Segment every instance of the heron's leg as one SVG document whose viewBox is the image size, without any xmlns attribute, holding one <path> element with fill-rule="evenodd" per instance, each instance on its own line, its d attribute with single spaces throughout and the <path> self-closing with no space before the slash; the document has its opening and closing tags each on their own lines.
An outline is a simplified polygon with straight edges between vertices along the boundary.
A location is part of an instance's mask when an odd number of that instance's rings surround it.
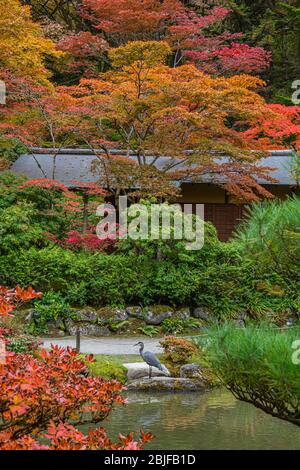
<svg viewBox="0 0 300 470">
<path fill-rule="evenodd" d="M 151 379 L 152 375 L 152 368 L 153 367 L 149 366 L 149 379 Z"/>
</svg>

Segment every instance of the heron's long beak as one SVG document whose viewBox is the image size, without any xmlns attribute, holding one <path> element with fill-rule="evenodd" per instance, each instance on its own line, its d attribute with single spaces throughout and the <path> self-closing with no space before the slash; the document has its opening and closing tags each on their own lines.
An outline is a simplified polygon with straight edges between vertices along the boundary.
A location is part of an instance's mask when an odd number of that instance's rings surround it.
<svg viewBox="0 0 300 470">
<path fill-rule="evenodd" d="M 134 347 L 139 345 L 139 343 L 133 345 Z"/>
</svg>

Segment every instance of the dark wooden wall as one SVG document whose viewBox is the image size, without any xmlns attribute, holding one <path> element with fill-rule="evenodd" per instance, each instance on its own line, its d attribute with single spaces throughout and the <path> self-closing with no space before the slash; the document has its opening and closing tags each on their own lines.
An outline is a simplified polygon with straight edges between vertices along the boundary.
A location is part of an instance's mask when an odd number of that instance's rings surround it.
<svg viewBox="0 0 300 470">
<path fill-rule="evenodd" d="M 242 205 L 228 204 L 209 203 L 205 205 L 205 221 L 209 221 L 213 223 L 217 230 L 220 241 L 226 241 L 230 238 L 238 224 L 239 224 L 243 216 L 243 212 L 244 208 Z"/>
</svg>

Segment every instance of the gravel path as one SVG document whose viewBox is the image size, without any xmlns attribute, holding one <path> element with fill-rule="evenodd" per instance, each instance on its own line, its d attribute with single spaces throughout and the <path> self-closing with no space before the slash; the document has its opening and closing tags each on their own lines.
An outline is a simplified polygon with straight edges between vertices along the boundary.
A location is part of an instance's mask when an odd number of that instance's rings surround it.
<svg viewBox="0 0 300 470">
<path fill-rule="evenodd" d="M 155 339 L 142 337 L 103 337 L 99 338 L 81 337 L 81 344 L 80 351 L 83 353 L 102 354 L 111 355 L 133 355 L 139 353 L 138 348 L 133 346 L 139 341 L 143 341 L 145 345 L 145 349 L 155 353 L 160 353 L 162 351 L 159 345 L 159 339 Z M 65 337 L 63 338 L 43 338 L 42 340 L 45 348 L 50 348 L 52 344 L 62 347 L 66 347 L 68 346 L 75 347 L 75 337 Z"/>
</svg>

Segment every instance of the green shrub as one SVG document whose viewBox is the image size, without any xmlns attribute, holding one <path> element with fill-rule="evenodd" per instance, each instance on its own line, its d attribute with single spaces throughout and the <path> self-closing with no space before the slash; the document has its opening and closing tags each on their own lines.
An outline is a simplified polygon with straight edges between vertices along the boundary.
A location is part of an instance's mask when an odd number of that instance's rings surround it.
<svg viewBox="0 0 300 470">
<path fill-rule="evenodd" d="M 13 352 L 19 354 L 31 354 L 35 353 L 38 348 L 39 344 L 35 339 L 27 335 L 21 335 L 19 336 L 11 337 L 7 343 L 6 346 L 7 351 Z"/>
<path fill-rule="evenodd" d="M 214 370 L 226 386 L 237 398 L 253 404 L 264 411 L 274 416 L 291 422 L 300 426 L 300 365 L 293 361 L 292 354 L 296 353 L 295 348 L 300 337 L 300 327 L 281 330 L 274 328 L 270 328 L 270 325 L 264 323 L 259 325 L 254 324 L 242 329 L 238 328 L 231 324 L 226 324 L 222 327 L 216 326 L 208 330 L 208 336 L 205 340 L 205 345 L 208 349 L 208 356 Z M 203 346 L 204 342 L 203 338 L 199 338 L 197 343 Z"/>
<path fill-rule="evenodd" d="M 6 208 L 0 209 L 0 254 L 4 255 L 11 252 L 16 252 L 20 250 L 28 249 L 34 245 L 39 247 L 43 247 L 49 243 L 45 237 L 44 231 L 40 225 L 34 222 L 34 217 L 35 213 L 34 208 L 30 205 L 24 203 Z"/>
<path fill-rule="evenodd" d="M 166 202 L 159 205 L 154 197 L 149 200 L 139 200 L 139 212 L 141 207 L 143 208 L 143 215 L 148 217 L 148 226 L 143 228 L 149 235 L 149 239 L 138 239 L 124 238 L 119 245 L 119 251 L 145 257 L 148 259 L 158 260 L 168 260 L 174 263 L 194 261 L 195 255 L 195 251 L 186 249 L 186 244 L 189 243 L 189 238 L 181 240 L 176 239 L 174 227 L 179 223 L 183 224 L 185 228 L 189 227 L 190 217 L 183 212 L 179 205 L 173 206 Z M 215 227 L 210 223 L 204 222 L 204 250 L 205 252 L 215 246 L 220 245 Z M 169 215 L 170 224 L 166 229 L 162 222 L 162 213 Z M 153 215 L 156 209 L 156 215 L 159 221 L 158 227 L 155 227 L 151 224 Z M 196 222 L 197 216 L 192 217 L 193 230 L 195 233 L 196 227 Z M 129 222 L 134 218 L 129 213 L 127 216 Z M 203 222 L 198 220 L 202 225 Z"/>
<path fill-rule="evenodd" d="M 233 317 L 241 310 L 249 311 L 254 317 L 261 318 L 273 311 L 275 320 L 285 319 L 288 314 L 300 312 L 299 284 L 275 272 L 263 273 L 255 261 L 244 260 L 238 250 L 230 245 L 223 244 L 216 249 L 216 260 L 211 252 L 207 256 L 207 264 L 200 251 L 191 262 L 174 263 L 168 260 L 155 260 L 131 254 L 77 253 L 55 246 L 39 249 L 33 247 L 27 250 L 11 251 L 4 256 L 0 256 L 0 284 L 14 286 L 18 284 L 25 286 L 31 285 L 36 289 L 45 293 L 50 290 L 59 293 L 73 307 L 88 305 L 100 307 L 109 306 L 140 305 L 149 305 L 158 304 L 176 306 L 204 307 L 210 309 L 217 317 L 224 319 Z"/>
<path fill-rule="evenodd" d="M 243 250 L 244 255 L 256 261 L 262 270 L 269 272 L 273 269 L 277 272 L 282 273 L 298 280 L 300 279 L 300 198 L 295 196 L 283 202 L 278 200 L 272 201 L 265 201 L 252 205 L 248 210 L 248 216 L 246 220 L 239 229 L 237 233 L 236 238 Z"/>
<path fill-rule="evenodd" d="M 165 319 L 162 324 L 162 329 L 164 333 L 171 334 L 179 334 L 183 332 L 185 328 L 185 326 L 184 321 L 178 318 L 175 318 L 171 317 L 166 319 Z"/>
<path fill-rule="evenodd" d="M 67 199 L 63 192 L 54 191 L 49 188 L 43 188 L 39 186 L 29 186 L 25 188 L 19 187 L 27 178 L 8 171 L 0 174 L 0 214 L 1 226 L 11 218 L 13 223 L 9 227 L 8 233 L 19 241 L 18 245 L 12 245 L 10 249 L 25 249 L 29 246 L 36 246 L 39 247 L 49 245 L 49 241 L 44 233 L 51 233 L 55 238 L 59 239 L 63 238 L 70 229 L 74 220 L 74 214 L 64 209 L 64 201 Z M 42 240 L 45 243 L 41 244 L 41 237 L 31 237 L 29 245 L 27 241 L 29 233 L 32 233 L 38 230 L 43 234 Z M 19 228 L 21 223 L 23 227 L 25 222 L 28 227 L 22 231 Z M 20 215 L 20 222 L 17 217 L 13 217 L 15 213 Z"/>
<path fill-rule="evenodd" d="M 143 335 L 147 336 L 152 337 L 159 334 L 159 329 L 156 327 L 152 325 L 146 325 L 142 327 L 139 327 L 138 329 Z"/>
<path fill-rule="evenodd" d="M 61 325 L 63 325 L 63 320 L 72 316 L 70 309 L 70 307 L 62 297 L 61 295 L 52 291 L 49 291 L 43 295 L 42 300 L 35 301 L 34 305 L 35 315 L 34 319 L 28 329 L 32 332 L 38 331 L 39 332 L 47 332 L 47 324 L 51 322 L 57 322 L 57 323 L 61 321 Z"/>
</svg>

